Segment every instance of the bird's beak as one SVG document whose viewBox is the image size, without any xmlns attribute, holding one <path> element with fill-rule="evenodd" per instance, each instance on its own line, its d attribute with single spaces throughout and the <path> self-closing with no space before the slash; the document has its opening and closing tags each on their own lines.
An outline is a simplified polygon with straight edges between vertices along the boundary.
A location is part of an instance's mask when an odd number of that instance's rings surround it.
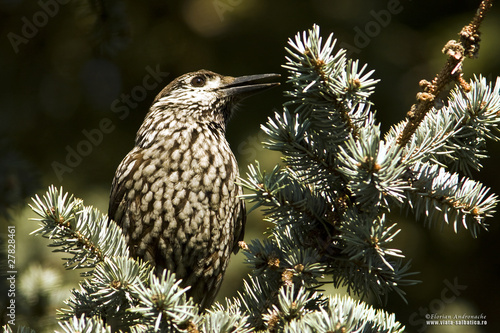
<svg viewBox="0 0 500 333">
<path fill-rule="evenodd" d="M 220 88 L 223 93 L 227 96 L 233 96 L 242 99 L 254 94 L 258 93 L 281 84 L 278 82 L 268 82 L 280 77 L 280 74 L 259 74 L 257 75 L 252 75 L 237 77 L 236 78 L 230 77 L 225 77 L 226 84 L 225 84 Z"/>
</svg>

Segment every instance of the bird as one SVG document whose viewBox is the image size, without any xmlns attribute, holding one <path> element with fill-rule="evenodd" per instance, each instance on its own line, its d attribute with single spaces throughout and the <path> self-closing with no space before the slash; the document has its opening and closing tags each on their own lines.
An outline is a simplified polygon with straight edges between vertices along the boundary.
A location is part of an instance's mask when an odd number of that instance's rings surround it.
<svg viewBox="0 0 500 333">
<path fill-rule="evenodd" d="M 176 278 L 181 279 L 180 287 L 188 287 L 187 296 L 193 298 L 203 312 L 213 303 L 219 289 L 232 252 L 236 253 L 239 248 L 238 243 L 243 240 L 246 219 L 245 204 L 241 196 L 243 192 L 238 182 L 239 171 L 236 159 L 225 136 L 227 124 L 240 102 L 245 98 L 278 85 L 279 74 L 263 74 L 235 77 L 222 75 L 204 69 L 182 75 L 172 81 L 157 95 L 136 135 L 135 145 L 118 166 L 111 187 L 108 215 L 122 228 L 132 257 L 148 261 L 159 276 L 165 269 L 176 274 Z"/>
</svg>

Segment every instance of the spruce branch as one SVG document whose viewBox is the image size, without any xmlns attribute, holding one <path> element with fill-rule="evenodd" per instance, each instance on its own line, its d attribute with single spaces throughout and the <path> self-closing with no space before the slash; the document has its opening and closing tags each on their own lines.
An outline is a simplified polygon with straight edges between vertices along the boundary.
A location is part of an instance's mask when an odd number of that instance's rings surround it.
<svg viewBox="0 0 500 333">
<path fill-rule="evenodd" d="M 395 316 L 380 310 L 376 310 L 362 302 L 354 300 L 348 297 L 341 297 L 337 295 L 329 298 L 327 306 L 319 311 L 311 312 L 305 315 L 302 321 L 292 322 L 285 332 L 349 332 L 396 333 L 405 331 L 403 326 L 395 320 Z"/>
<path fill-rule="evenodd" d="M 67 321 L 60 322 L 59 324 L 65 333 L 111 333 L 112 331 L 111 327 L 98 318 L 90 318 L 83 315 L 79 317 L 74 316 Z"/>
<path fill-rule="evenodd" d="M 467 175 L 471 175 L 473 170 L 480 171 L 482 167 L 481 160 L 488 157 L 486 149 L 486 140 L 499 141 L 500 105 L 500 78 L 497 78 L 494 86 L 487 82 L 484 77 L 480 76 L 475 78 L 469 83 L 470 91 L 464 92 L 457 88 L 453 90 L 448 104 L 447 109 L 457 114 L 455 122 L 456 126 L 456 134 L 450 137 L 446 144 L 446 149 L 449 153 L 440 155 L 438 160 L 451 167 L 451 171 L 459 171 L 463 172 Z"/>
<path fill-rule="evenodd" d="M 495 210 L 496 205 L 498 201 L 498 196 L 494 194 L 488 194 L 490 189 L 475 181 L 465 178 L 460 178 L 458 174 L 451 174 L 444 169 L 436 165 L 426 164 L 416 164 L 412 171 L 414 173 L 412 179 L 412 189 L 408 193 L 409 205 L 415 212 L 417 217 L 426 216 L 425 222 L 430 225 L 436 218 L 444 224 L 452 224 L 455 232 L 459 230 L 461 225 L 470 231 L 473 237 L 477 237 L 479 230 L 483 229 L 487 230 L 487 225 L 484 221 L 486 217 L 491 217 Z"/>
<path fill-rule="evenodd" d="M 367 217 L 364 219 L 359 219 L 359 214 L 353 215 L 349 223 L 344 223 L 341 228 L 342 232 L 337 238 L 343 240 L 346 245 L 342 252 L 348 256 L 350 260 L 354 261 L 358 260 L 364 262 L 368 268 L 368 271 L 371 272 L 375 262 L 380 262 L 391 270 L 395 270 L 386 257 L 394 257 L 403 258 L 402 251 L 397 249 L 386 248 L 386 245 L 393 241 L 394 238 L 401 230 L 392 231 L 396 224 L 387 227 L 384 215 L 376 220 L 372 220 Z M 371 224 L 370 229 L 363 227 L 367 224 Z"/>
<path fill-rule="evenodd" d="M 238 292 L 239 297 L 243 311 L 249 315 L 249 321 L 256 330 L 264 330 L 266 327 L 265 321 L 263 317 L 267 312 L 268 309 L 276 302 L 279 288 L 279 284 L 276 283 L 276 279 L 260 279 L 251 275 L 249 279 L 244 281 L 244 292 Z"/>
<path fill-rule="evenodd" d="M 70 332 L 80 328 L 89 330 L 128 329 L 140 331 L 169 327 L 178 328 L 196 327 L 195 320 L 200 321 L 197 308 L 191 299 L 186 300 L 185 290 L 178 287 L 180 281 L 175 280 L 175 275 L 165 271 L 159 279 L 154 274 L 149 264 L 130 258 L 124 235 L 119 227 L 96 209 L 89 206 L 84 206 L 81 200 L 51 186 L 42 198 L 35 196 L 32 210 L 41 217 L 36 219 L 42 225 L 34 233 L 54 240 L 50 246 L 57 247 L 56 251 L 62 251 L 72 254 L 72 258 L 66 258 L 65 266 L 71 268 L 94 268 L 91 272 L 86 273 L 87 278 L 80 283 L 80 288 L 72 290 L 72 296 L 65 302 L 67 307 L 58 311 L 61 318 L 67 321 L 61 324 L 64 330 Z M 105 319 L 108 326 L 100 326 L 101 319 Z"/>
<path fill-rule="evenodd" d="M 414 134 L 410 139 L 406 146 L 401 149 L 401 154 L 400 163 L 409 169 L 414 163 L 419 162 L 431 161 L 437 164 L 443 164 L 440 161 L 444 156 L 453 154 L 453 150 L 449 148 L 449 144 L 450 138 L 458 133 L 460 124 L 463 118 L 454 110 L 447 107 L 439 109 L 433 109 L 428 113 Z M 385 141 L 390 146 L 396 146 L 397 137 L 404 126 L 403 122 L 392 127 L 385 137 Z"/>
<path fill-rule="evenodd" d="M 313 309 L 308 308 L 317 301 L 318 297 L 315 293 L 308 292 L 305 288 L 301 287 L 296 292 L 293 283 L 292 285 L 281 288 L 277 298 L 277 304 L 273 304 L 273 305 L 263 317 L 264 321 L 267 322 L 268 329 L 271 331 L 278 331 L 276 326 L 286 326 L 289 322 L 301 319 L 307 313 Z"/>
<path fill-rule="evenodd" d="M 336 155 L 338 144 L 346 140 L 344 133 L 338 137 L 330 136 L 327 140 L 323 140 L 326 128 L 318 128 L 319 123 L 321 127 L 327 124 L 335 127 L 328 118 L 329 111 L 323 108 L 313 109 L 306 113 L 300 106 L 293 116 L 285 106 L 283 114 L 275 113 L 275 119 L 269 118 L 268 122 L 261 129 L 268 135 L 268 139 L 263 143 L 265 148 L 282 152 L 284 160 L 302 182 L 313 185 L 318 190 L 322 189 L 326 191 L 330 189 L 341 190 L 344 180 L 336 165 Z M 324 119 L 318 123 L 309 119 L 318 116 Z"/>
<path fill-rule="evenodd" d="M 241 303 L 239 299 L 230 300 L 226 299 L 227 306 L 225 309 L 220 303 L 216 303 L 215 306 L 204 315 L 202 322 L 199 327 L 199 332 L 214 332 L 227 333 L 231 332 L 240 333 L 246 333 L 253 332 L 254 330 L 249 321 L 249 316 L 241 311 Z"/>
<path fill-rule="evenodd" d="M 422 92 L 417 93 L 417 103 L 413 105 L 408 113 L 405 127 L 399 134 L 397 142 L 401 147 L 405 146 L 415 132 L 426 115 L 431 109 L 437 96 L 451 83 L 455 81 L 459 83 L 463 90 L 466 92 L 470 89 L 469 85 L 464 82 L 462 75 L 462 64 L 466 57 L 472 58 L 477 56 L 479 49 L 480 35 L 479 28 L 487 12 L 492 6 L 493 0 L 483 0 L 480 5 L 478 10 L 470 23 L 462 28 L 459 41 L 453 40 L 448 41 L 444 47 L 442 52 L 448 56 L 447 61 L 440 73 L 430 82 L 422 80 L 419 85 L 423 88 Z"/>
<path fill-rule="evenodd" d="M 482 167 L 481 160 L 488 157 L 486 149 L 486 140 L 499 141 L 498 125 L 500 121 L 500 78 L 497 78 L 494 86 L 483 77 L 479 75 L 468 83 L 470 90 L 466 92 L 457 87 L 451 91 L 450 96 L 446 104 L 439 109 L 433 108 L 427 114 L 405 147 L 402 148 L 402 164 L 409 168 L 417 162 L 423 163 L 428 161 L 449 168 L 453 171 L 460 171 L 470 176 L 474 170 L 479 172 Z M 404 122 L 392 127 L 384 138 L 391 146 L 396 144 L 398 135 L 403 130 Z"/>
<path fill-rule="evenodd" d="M 73 316 L 79 317 L 85 315 L 88 317 L 99 317 L 101 314 L 100 308 L 96 301 L 92 296 L 98 289 L 90 283 L 90 280 L 86 279 L 79 284 L 79 289 L 72 289 L 70 298 L 64 301 L 64 304 L 69 307 L 65 308 L 57 309 L 57 314 L 59 315 L 59 319 L 69 321 Z"/>
<path fill-rule="evenodd" d="M 350 211 L 346 220 L 341 226 L 337 237 L 339 241 L 338 245 L 341 249 L 340 253 L 331 258 L 332 266 L 330 271 L 333 276 L 334 286 L 347 286 L 348 292 L 365 297 L 370 291 L 381 303 L 383 295 L 387 301 L 387 296 L 390 291 L 394 291 L 405 301 L 405 294 L 400 287 L 415 284 L 419 282 L 407 278 L 416 273 L 409 272 L 410 262 L 403 265 L 402 260 L 404 256 L 401 250 L 387 247 L 401 230 L 395 230 L 396 224 L 389 225 L 385 215 L 375 218 L 370 214 L 366 214 Z"/>
<path fill-rule="evenodd" d="M 169 329 L 184 329 L 195 326 L 194 321 L 197 316 L 197 309 L 191 298 L 187 301 L 185 293 L 186 289 L 179 288 L 180 280 L 176 280 L 174 273 L 164 270 L 161 276 L 157 277 L 154 272 L 150 272 L 148 285 L 141 282 L 137 285 L 132 286 L 132 290 L 140 301 L 138 305 L 130 309 L 130 312 L 143 315 L 143 323 L 153 327 L 154 331 Z"/>
<path fill-rule="evenodd" d="M 152 270 L 149 264 L 139 262 L 132 258 L 118 257 L 106 257 L 103 261 L 97 264 L 91 278 L 87 279 L 80 283 L 80 290 L 72 289 L 72 296 L 64 303 L 69 307 L 58 310 L 61 319 L 68 320 L 74 316 L 78 317 L 84 314 L 88 316 L 100 318 L 105 318 L 108 324 L 112 325 L 115 330 L 118 327 L 122 328 L 132 326 L 140 319 L 140 315 L 129 311 L 139 303 L 135 290 L 141 283 L 146 283 Z"/>
<path fill-rule="evenodd" d="M 351 260 L 344 250 L 349 249 L 348 238 L 342 238 L 343 226 L 349 224 L 350 218 L 346 214 L 354 208 L 374 215 L 366 220 L 376 220 L 380 212 L 387 211 L 394 202 L 401 203 L 404 199 L 405 190 L 409 189 L 407 180 L 401 176 L 406 172 L 406 166 L 401 165 L 401 151 L 394 145 L 384 144 L 380 139 L 380 133 L 368 100 L 376 80 L 369 79 L 373 71 L 365 73 L 366 64 L 359 69 L 358 61 L 346 61 L 343 50 L 332 56 L 334 42 L 331 35 L 323 48 L 318 26 L 314 26 L 313 30 L 297 35 L 295 42 L 289 42 L 295 48 L 285 66 L 290 72 L 290 81 L 294 88 L 289 94 L 292 98 L 282 115 L 277 113 L 263 128 L 269 137 L 265 147 L 283 152 L 287 166 L 283 168 L 277 167 L 268 175 L 254 166 L 249 167 L 248 179 L 242 184 L 253 193 L 244 196 L 258 207 L 263 206 L 268 219 L 276 225 L 272 232 L 272 241 L 263 243 L 252 243 L 249 247 L 248 262 L 253 265 L 254 271 L 276 279 L 274 285 L 280 287 L 294 285 L 298 287 L 319 288 L 318 277 L 322 274 L 335 274 L 334 280 L 337 284 L 347 283 L 355 293 L 364 295 L 371 290 L 383 296 L 392 289 L 403 295 L 396 282 L 410 284 L 415 281 L 406 280 L 406 267 L 388 258 L 398 252 L 381 246 L 364 262 L 357 257 Z M 359 225 L 358 234 L 370 234 L 372 225 L 366 223 Z M 269 286 L 268 281 L 256 281 L 256 287 Z M 275 308 L 267 307 L 271 314 L 276 313 Z M 351 279 L 356 273 L 358 279 L 352 283 Z M 382 242 L 390 237 L 383 233 Z M 277 306 L 276 293 L 272 305 Z M 294 253 L 293 257 L 287 257 L 286 253 Z"/>
<path fill-rule="evenodd" d="M 288 82 L 292 84 L 294 89 L 286 93 L 293 99 L 287 104 L 308 104 L 318 107 L 327 105 L 331 110 L 331 115 L 339 120 L 340 126 L 353 135 L 357 135 L 358 126 L 351 113 L 358 103 L 364 103 L 373 92 L 375 84 L 379 81 L 369 78 L 373 72 L 364 73 L 366 65 L 360 69 L 357 61 L 347 60 L 345 50 L 341 49 L 333 56 L 333 52 L 336 42 L 331 33 L 324 44 L 321 36 L 319 26 L 314 25 L 312 30 L 296 35 L 295 40 L 290 39 L 288 43 L 291 48 L 285 48 L 289 55 L 286 57 L 287 63 L 282 67 L 288 69 L 290 74 Z"/>
<path fill-rule="evenodd" d="M 401 159 L 401 152 L 398 147 L 386 143 L 380 140 L 380 130 L 378 125 L 362 127 L 358 133 L 358 138 L 351 137 L 346 143 L 345 147 L 340 147 L 339 170 L 344 174 L 344 178 L 350 180 L 347 185 L 351 193 L 356 197 L 356 201 L 361 205 L 363 210 L 379 210 L 381 206 L 389 209 L 392 203 L 396 202 L 400 203 L 404 201 L 404 190 L 408 189 L 408 185 L 400 176 L 405 170 L 405 166 L 400 163 Z"/>
<path fill-rule="evenodd" d="M 116 319 L 114 318 L 119 318 L 120 325 L 128 324 L 129 326 L 139 318 L 133 313 L 128 312 L 132 308 L 137 305 L 137 297 L 134 293 L 136 288 L 147 280 L 149 274 L 151 274 L 152 268 L 146 263 L 141 263 L 132 258 L 116 257 L 112 258 L 105 258 L 105 260 L 97 265 L 94 273 L 90 282 L 94 291 L 89 296 L 96 305 L 95 309 L 100 313 L 103 318 L 107 318 L 109 323 Z"/>
<path fill-rule="evenodd" d="M 321 256 L 316 249 L 302 246 L 298 246 L 289 242 L 289 238 L 281 237 L 275 231 L 275 237 L 276 241 L 267 239 L 263 241 L 253 240 L 248 246 L 244 253 L 247 258 L 246 262 L 252 267 L 254 276 L 268 276 L 280 280 L 280 283 L 287 286 L 294 284 L 300 286 L 320 286 L 319 280 L 324 276 L 327 266 L 321 262 L 322 260 Z"/>
<path fill-rule="evenodd" d="M 246 188 L 254 192 L 242 196 L 257 204 L 252 209 L 262 206 L 266 207 L 266 213 L 272 216 L 272 220 L 277 222 L 282 221 L 281 217 L 285 218 L 292 216 L 300 221 L 305 220 L 310 223 L 316 221 L 324 224 L 328 224 L 325 214 L 327 209 L 324 201 L 310 188 L 305 186 L 290 173 L 282 170 L 277 166 L 268 175 L 260 170 L 259 163 L 255 166 L 249 165 L 248 180 L 242 180 L 242 185 Z"/>
<path fill-rule="evenodd" d="M 418 282 L 410 279 L 410 261 L 405 262 L 403 252 L 389 246 L 398 233 L 394 223 L 386 221 L 386 213 L 396 207 L 411 208 L 418 217 L 423 216 L 430 222 L 435 216 L 452 225 L 457 232 L 460 223 L 475 236 L 485 226 L 484 219 L 492 215 L 498 199 L 482 184 L 449 172 L 446 168 L 459 168 L 462 172 L 486 156 L 484 142 L 488 139 L 498 140 L 499 88 L 492 87 L 482 78 L 475 78 L 469 85 L 461 78 L 461 62 L 473 52 L 452 53 L 454 47 L 464 41 L 449 44 L 446 52 L 450 58 L 442 73 L 431 83 L 421 82 L 424 89 L 412 111 L 421 110 L 418 119 L 411 115 L 406 121 L 396 125 L 382 138 L 368 99 L 376 83 L 366 65 L 346 59 L 344 50 L 334 51 L 335 39 L 330 35 L 324 44 L 316 24 L 312 30 L 297 34 L 294 40 L 290 40 L 286 65 L 292 89 L 286 93 L 292 99 L 261 128 L 269 136 L 264 147 L 282 152 L 285 167 L 276 167 L 269 175 L 254 166 L 250 166 L 247 180 L 242 183 L 252 193 L 245 196 L 258 207 L 264 207 L 265 218 L 275 224 L 270 239 L 264 242 L 251 242 L 246 251 L 247 261 L 258 278 L 250 280 L 246 290 L 253 295 L 242 302 L 252 314 L 250 319 L 259 327 L 286 327 L 286 322 L 279 309 L 279 289 L 287 287 L 318 289 L 321 274 L 330 275 L 335 286 L 347 286 L 349 292 L 363 296 L 373 294 L 381 301 L 392 291 L 404 298 L 402 287 Z M 451 94 L 446 105 L 440 108 L 434 106 L 435 97 L 453 80 L 459 85 Z M 258 302 L 272 297 L 265 307 L 258 307 Z M 474 47 L 472 43 L 465 48 L 471 51 Z"/>
<path fill-rule="evenodd" d="M 30 328 L 21 326 L 19 326 L 16 331 L 16 333 L 36 333 L 35 331 Z M 2 327 L 2 332 L 5 333 L 13 333 L 13 331 L 10 325 L 5 325 L 3 326 Z"/>
<path fill-rule="evenodd" d="M 343 257 L 338 256 L 330 271 L 333 279 L 332 282 L 336 288 L 345 287 L 349 295 L 356 295 L 364 299 L 369 295 L 374 296 L 377 301 L 382 304 L 387 304 L 389 294 L 394 292 L 406 303 L 406 293 L 402 287 L 412 286 L 421 282 L 419 280 L 409 279 L 417 272 L 410 272 L 411 262 L 410 260 L 405 263 L 401 260 L 387 260 L 383 262 L 379 260 L 373 261 L 370 267 L 366 262 L 359 260 L 349 260 L 348 257 Z M 385 262 L 388 262 L 392 269 L 387 266 Z"/>
<path fill-rule="evenodd" d="M 302 286 L 281 284 L 275 279 L 256 277 L 250 277 L 249 282 L 245 280 L 245 292 L 238 294 L 243 308 L 249 315 L 249 321 L 254 328 L 258 330 L 265 330 L 269 332 L 281 332 L 289 323 L 301 318 L 307 313 L 319 310 L 321 306 L 326 304 L 327 300 L 321 295 Z"/>
<path fill-rule="evenodd" d="M 105 215 L 101 214 L 98 210 L 90 206 L 84 206 L 81 199 L 77 199 L 67 193 L 63 193 L 63 189 L 57 190 L 54 186 L 50 186 L 46 194 L 41 198 L 37 195 L 33 200 L 34 204 L 29 207 L 41 218 L 33 218 L 34 221 L 39 221 L 41 227 L 32 233 L 52 240 L 51 247 L 55 247 L 54 252 L 64 252 L 74 256 L 70 258 L 65 258 L 65 267 L 69 269 L 84 268 L 92 268 L 107 257 L 120 256 L 129 257 L 128 248 L 120 228 Z"/>
</svg>

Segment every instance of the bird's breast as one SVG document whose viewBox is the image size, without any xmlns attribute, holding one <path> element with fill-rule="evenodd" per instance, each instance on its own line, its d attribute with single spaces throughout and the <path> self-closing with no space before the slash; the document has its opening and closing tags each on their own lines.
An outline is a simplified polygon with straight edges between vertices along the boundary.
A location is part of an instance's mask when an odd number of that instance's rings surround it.
<svg viewBox="0 0 500 333">
<path fill-rule="evenodd" d="M 199 266 L 200 271 L 208 267 L 208 261 L 205 263 L 207 253 L 216 257 L 228 258 L 233 246 L 233 235 L 240 206 L 240 187 L 235 184 L 239 174 L 235 158 L 223 133 L 215 133 L 206 129 L 192 126 L 156 134 L 156 139 L 148 148 L 136 149 L 135 154 L 140 153 L 141 159 L 129 168 L 130 172 L 126 185 L 130 203 L 127 209 L 132 220 L 137 220 L 133 227 L 125 227 L 131 238 L 138 242 L 137 255 L 158 261 L 159 256 L 167 260 L 159 266 L 174 269 L 182 277 L 184 267 Z M 146 252 L 155 242 L 157 254 L 152 253 L 150 258 Z M 225 260 L 221 265 L 227 265 Z"/>
<path fill-rule="evenodd" d="M 192 126 L 176 129 L 165 129 L 157 133 L 155 141 L 148 147 L 142 149 L 142 160 L 135 170 L 134 180 L 135 195 L 142 191 L 140 196 L 143 208 L 151 212 L 151 217 L 143 220 L 146 224 L 151 223 L 159 224 L 162 220 L 162 229 L 171 237 L 185 238 L 189 235 L 196 235 L 200 241 L 208 237 L 211 228 L 219 228 L 232 218 L 234 208 L 239 202 L 239 188 L 235 183 L 239 174 L 235 158 L 223 134 L 211 131 L 206 128 Z M 184 228 L 178 228 L 180 223 Z"/>
</svg>

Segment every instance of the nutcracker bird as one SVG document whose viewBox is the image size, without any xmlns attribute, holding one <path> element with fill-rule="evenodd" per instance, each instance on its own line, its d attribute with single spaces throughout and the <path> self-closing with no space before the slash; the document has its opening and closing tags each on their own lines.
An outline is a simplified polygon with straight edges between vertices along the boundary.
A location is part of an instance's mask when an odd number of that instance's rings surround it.
<svg viewBox="0 0 500 333">
<path fill-rule="evenodd" d="M 240 196 L 243 189 L 236 183 L 239 176 L 238 165 L 225 136 L 226 126 L 238 102 L 248 96 L 280 84 L 271 82 L 280 75 L 267 74 L 238 77 L 223 76 L 207 70 L 200 70 L 177 77 L 157 95 L 136 136 L 135 146 L 118 166 L 112 185 L 108 216 L 119 224 L 123 230 L 132 256 L 149 261 L 155 268 L 157 275 L 166 269 L 176 273 L 177 278 L 182 279 L 181 287 L 191 286 L 188 293 L 200 306 L 202 310 L 211 305 L 220 287 L 231 252 L 238 252 L 238 242 L 243 239 L 245 220 L 245 205 Z"/>
</svg>

